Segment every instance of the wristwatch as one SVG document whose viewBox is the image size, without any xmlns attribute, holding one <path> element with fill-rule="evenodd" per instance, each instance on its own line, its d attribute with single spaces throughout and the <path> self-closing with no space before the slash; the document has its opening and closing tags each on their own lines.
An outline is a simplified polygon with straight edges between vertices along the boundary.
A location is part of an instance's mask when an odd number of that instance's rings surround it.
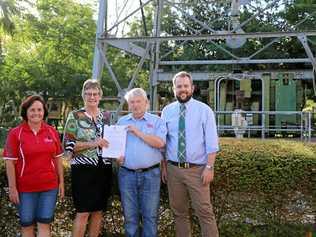
<svg viewBox="0 0 316 237">
<path fill-rule="evenodd" d="M 208 164 L 204 167 L 209 170 L 210 170 L 210 171 L 214 169 L 215 168 L 211 165 L 208 165 Z"/>
</svg>

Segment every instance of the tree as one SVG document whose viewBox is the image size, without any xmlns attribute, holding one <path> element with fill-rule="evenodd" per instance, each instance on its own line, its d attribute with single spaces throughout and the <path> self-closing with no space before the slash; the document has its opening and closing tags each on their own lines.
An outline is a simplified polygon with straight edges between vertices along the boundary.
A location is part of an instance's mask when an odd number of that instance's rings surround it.
<svg viewBox="0 0 316 237">
<path fill-rule="evenodd" d="M 63 98 L 67 105 L 78 107 L 81 102 L 80 96 L 81 92 L 81 87 L 84 80 L 90 77 L 91 73 L 92 61 L 95 37 L 95 23 L 93 19 L 93 11 L 87 6 L 78 4 L 71 0 L 38 0 L 35 5 L 36 14 L 23 18 L 17 18 L 15 22 L 16 26 L 14 39 L 9 39 L 5 47 L 6 53 L 3 63 L 0 67 L 0 92 L 2 95 L 0 101 L 0 107 L 4 105 L 7 101 L 12 100 L 18 105 L 23 97 L 31 93 L 39 93 L 46 99 L 50 97 L 55 98 Z"/>
<path fill-rule="evenodd" d="M 17 1 L 15 0 L 3 0 L 1 1 L 0 2 L 0 27 L 3 31 L 8 33 L 12 33 L 14 29 L 14 23 L 12 18 L 16 15 L 18 15 L 20 11 L 17 5 Z"/>
</svg>

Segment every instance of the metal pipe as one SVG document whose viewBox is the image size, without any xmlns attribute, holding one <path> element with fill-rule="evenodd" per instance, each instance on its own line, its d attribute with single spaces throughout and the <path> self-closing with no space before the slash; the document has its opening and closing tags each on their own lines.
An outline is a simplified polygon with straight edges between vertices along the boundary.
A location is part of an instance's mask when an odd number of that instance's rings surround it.
<svg viewBox="0 0 316 237">
<path fill-rule="evenodd" d="M 265 8 L 253 15 L 249 18 L 237 26 L 233 28 L 232 32 L 234 32 L 240 29 L 247 24 L 253 19 L 259 15 L 260 15 L 260 13 L 271 7 L 273 7 L 278 1 L 279 0 L 275 0 L 275 1 L 266 6 Z"/>
<path fill-rule="evenodd" d="M 173 40 L 183 41 L 186 40 L 192 40 L 192 41 L 196 40 L 225 39 L 230 36 L 252 39 L 265 38 L 289 37 L 297 37 L 301 34 L 304 33 L 304 35 L 309 36 L 316 36 L 316 31 L 314 30 L 315 31 L 293 32 L 267 32 L 245 33 L 219 33 L 213 34 L 193 35 L 171 36 L 148 37 L 128 37 L 116 38 L 118 37 L 108 38 L 102 35 L 99 39 L 102 41 L 116 41 L 116 40 L 132 42 L 154 42 L 158 41 L 161 42 Z"/>
<path fill-rule="evenodd" d="M 151 98 L 150 102 L 150 106 L 152 110 L 156 110 L 157 100 L 157 73 L 159 69 L 160 57 L 160 42 L 157 41 L 152 49 L 152 62 L 153 64 L 150 81 L 150 98 Z M 163 0 L 157 0 L 157 3 L 153 25 L 154 32 L 153 32 L 155 37 L 159 37 L 160 36 L 161 22 L 161 13 L 163 6 Z"/>
<path fill-rule="evenodd" d="M 111 63 L 109 63 L 104 51 L 103 52 L 101 44 L 98 44 L 98 47 L 102 57 L 104 63 L 108 70 L 111 77 L 114 82 L 119 93 L 121 93 L 122 89 L 114 73 L 110 64 Z"/>
<path fill-rule="evenodd" d="M 311 120 L 311 112 L 308 112 L 308 142 L 311 142 L 311 133 L 312 129 Z"/>
<path fill-rule="evenodd" d="M 142 4 L 142 6 L 138 8 L 133 11 L 128 15 L 121 20 L 119 21 L 108 29 L 106 32 L 109 32 L 119 25 L 133 15 L 142 8 L 144 7 L 152 1 L 154 0 L 150 0 L 146 2 L 147 3 Z"/>
<path fill-rule="evenodd" d="M 244 59 L 234 60 L 206 60 L 176 61 L 162 61 L 161 60 L 160 65 L 213 65 L 220 65 L 239 64 L 269 64 L 290 63 L 311 63 L 310 59 L 308 58 L 285 59 L 254 59 L 242 58 Z"/>
<path fill-rule="evenodd" d="M 92 78 L 99 80 L 101 79 L 103 68 L 104 62 L 99 48 L 98 45 L 99 38 L 106 28 L 107 7 L 107 0 L 100 0 L 99 3 L 99 8 L 97 24 L 96 35 L 95 45 L 94 54 L 93 65 L 92 74 Z"/>
<path fill-rule="evenodd" d="M 127 90 L 128 91 L 132 88 L 139 72 L 141 69 L 145 61 L 145 60 L 150 48 L 150 46 L 151 45 L 147 44 L 145 52 L 138 64 L 137 67 L 133 73 L 132 79 L 131 80 L 128 85 Z M 122 109 L 124 104 L 124 99 L 125 101 L 123 94 L 121 93 L 120 103 L 117 109 L 115 114 L 115 118 L 119 117 L 118 116 L 118 115 Z"/>
<path fill-rule="evenodd" d="M 182 8 L 178 7 L 171 2 L 167 0 L 164 1 L 169 5 L 172 6 L 189 18 L 204 28 L 209 30 L 210 31 L 215 33 L 216 31 L 203 22 L 202 22 L 194 17 L 190 15 L 184 11 L 183 10 Z"/>
</svg>

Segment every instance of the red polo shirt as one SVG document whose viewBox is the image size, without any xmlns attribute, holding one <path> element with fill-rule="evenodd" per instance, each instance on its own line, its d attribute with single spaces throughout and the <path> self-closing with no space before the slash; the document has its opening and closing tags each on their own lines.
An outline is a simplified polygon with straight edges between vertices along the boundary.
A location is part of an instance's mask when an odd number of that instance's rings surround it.
<svg viewBox="0 0 316 237">
<path fill-rule="evenodd" d="M 26 122 L 10 130 L 8 134 L 6 144 L 3 153 L 3 158 L 5 159 L 16 160 L 15 165 L 17 188 L 19 192 L 36 192 L 50 190 L 58 187 L 58 181 L 57 168 L 55 164 L 55 157 L 61 156 L 63 151 L 62 150 L 58 133 L 54 128 L 43 122 L 40 129 L 37 134 L 34 133 Z"/>
</svg>

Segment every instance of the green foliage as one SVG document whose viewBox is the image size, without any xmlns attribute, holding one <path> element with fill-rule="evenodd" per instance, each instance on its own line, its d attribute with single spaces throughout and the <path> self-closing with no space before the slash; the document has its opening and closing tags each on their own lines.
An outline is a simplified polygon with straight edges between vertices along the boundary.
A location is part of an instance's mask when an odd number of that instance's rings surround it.
<svg viewBox="0 0 316 237">
<path fill-rule="evenodd" d="M 141 59 L 125 53 L 113 47 L 109 47 L 107 50 L 107 56 L 109 60 L 113 66 L 112 68 L 120 84 L 121 88 L 127 88 L 129 83 L 132 78 L 133 74 L 136 69 L 138 63 Z M 105 68 L 103 75 L 102 81 L 103 91 L 106 96 L 117 96 L 118 92 L 113 81 L 111 79 L 107 69 Z M 134 87 L 140 87 L 146 90 L 149 88 L 149 79 L 148 64 L 145 63 L 142 69 L 139 73 L 135 82 Z"/>
<path fill-rule="evenodd" d="M 13 0 L 3 0 L 1 1 L 0 2 L 0 31 L 3 31 L 12 34 L 14 30 L 15 26 L 12 18 L 16 15 L 18 15 L 20 12 L 18 8 L 17 3 L 19 1 Z"/>
<path fill-rule="evenodd" d="M 8 129 L 3 127 L 0 127 L 0 148 L 3 147 L 4 147 L 6 138 L 7 137 Z"/>
<path fill-rule="evenodd" d="M 93 17 L 93 11 L 90 6 L 77 3 L 72 0 L 39 0 L 34 4 L 33 15 L 29 14 L 15 19 L 15 33 L 14 38 L 6 36 L 3 48 L 4 56 L 0 65 L 0 113 L 0 124 L 4 126 L 11 126 L 7 124 L 18 116 L 18 108 L 22 99 L 29 94 L 38 93 L 42 95 L 44 99 L 51 98 L 63 99 L 67 107 L 74 108 L 80 107 L 82 103 L 81 95 L 81 88 L 83 81 L 91 77 L 93 55 L 95 44 L 95 21 Z M 107 55 L 111 62 L 122 88 L 126 88 L 136 68 L 139 59 L 114 48 L 109 48 Z M 105 96 L 116 96 L 118 92 L 113 82 L 105 69 L 102 84 Z M 140 73 L 136 85 L 147 89 L 149 85 L 148 64 Z M 3 40 L 0 40 L 0 47 Z"/>
<path fill-rule="evenodd" d="M 211 196 L 220 231 L 220 236 L 229 237 L 292 237 L 303 236 L 311 230 L 314 216 L 314 209 L 313 196 L 315 196 L 316 144 L 304 144 L 300 142 L 269 140 L 239 140 L 223 138 L 221 142 L 221 150 L 218 155 L 215 166 L 215 179 L 211 186 Z M 71 202 L 70 193 L 69 167 L 66 166 L 66 200 L 58 204 L 53 230 L 54 236 L 66 236 L 70 234 L 74 212 Z M 1 208 L 0 232 L 10 236 L 15 236 L 18 228 L 15 209 L 8 201 L 5 191 L 6 183 L 3 162 L 0 162 L 0 184 L 2 197 L 0 201 Z M 174 236 L 174 222 L 168 201 L 166 186 L 162 186 L 159 220 L 159 236 Z M 120 204 L 118 196 L 113 196 L 108 210 L 105 215 L 105 222 L 104 229 L 113 235 L 123 233 L 123 223 Z M 194 218 L 193 227 L 194 236 L 200 236 L 199 229 L 196 218 Z"/>
<path fill-rule="evenodd" d="M 305 12 L 309 14 L 314 15 L 316 10 L 316 1 L 314 0 L 294 0 L 293 3 L 294 3 L 290 8 L 293 14 L 292 17 L 300 17 L 300 15 L 302 16 L 306 15 L 303 13 Z"/>
<path fill-rule="evenodd" d="M 114 72 L 120 84 L 121 88 L 127 88 L 129 83 L 130 82 L 140 60 L 140 57 L 137 57 L 115 48 L 111 47 L 107 47 L 106 54 L 110 61 Z M 135 82 L 134 87 L 140 87 L 148 91 L 149 87 L 149 63 L 145 62 L 142 68 L 138 74 Z M 107 95 L 117 96 L 118 91 L 108 72 L 107 68 L 105 68 L 102 79 L 104 80 L 102 84 L 107 86 L 103 86 L 104 94 Z M 129 25 L 129 31 L 126 35 L 130 37 L 141 36 L 145 35 L 143 26 L 143 22 L 139 18 L 135 18 Z M 152 25 L 153 15 L 154 9 L 150 5 L 145 7 L 145 11 L 146 25 L 150 34 L 152 30 Z M 141 45 L 141 47 L 145 48 L 145 45 Z"/>
<path fill-rule="evenodd" d="M 303 111 L 308 112 L 313 112 L 313 110 L 316 110 L 316 102 L 315 102 L 312 100 L 307 100 L 303 109 Z"/>
<path fill-rule="evenodd" d="M 23 97 L 31 93 L 41 93 L 45 98 L 63 98 L 68 107 L 79 107 L 81 103 L 80 92 L 82 82 L 91 76 L 92 60 L 95 41 L 95 23 L 92 10 L 88 5 L 79 4 L 73 0 L 39 0 L 34 2 L 34 10 L 20 14 L 21 8 L 18 4 L 22 0 L 6 0 L 0 2 L 0 7 L 3 13 L 14 25 L 14 38 L 3 33 L 9 31 L 1 22 L 2 28 L 0 32 L 0 55 L 1 59 L 0 68 L 0 111 L 6 108 L 9 101 L 13 101 L 17 109 Z M 259 14 L 242 28 L 247 32 L 263 32 L 291 30 L 299 22 L 306 18 L 303 24 L 296 26 L 294 30 L 313 30 L 315 25 L 315 17 L 314 10 L 315 0 L 292 0 L 283 8 L 277 8 L 278 4 L 264 14 Z M 194 42 L 189 40 L 183 44 L 179 41 L 161 43 L 160 54 L 163 60 L 220 59 L 231 59 L 230 55 L 218 49 L 219 45 L 238 56 L 252 53 L 261 48 L 272 39 L 259 40 L 249 39 L 243 48 L 233 50 L 227 47 L 224 40 Z M 230 1 L 213 1 L 201 0 L 197 5 L 195 0 L 184 0 L 177 6 L 197 19 L 206 23 L 215 31 L 229 30 L 229 21 Z M 161 17 L 162 21 L 161 30 L 164 35 L 212 34 L 210 30 L 204 29 L 198 24 L 175 8 L 165 5 Z M 139 58 L 108 46 L 106 53 L 122 88 L 126 88 L 136 68 Z M 260 58 L 269 58 L 273 57 L 284 58 L 305 57 L 305 52 L 300 42 L 294 39 L 284 39 L 260 53 Z M 178 70 L 210 70 L 214 71 L 235 69 L 235 66 L 227 65 L 187 65 L 177 67 Z M 106 69 L 104 70 L 102 86 L 105 95 L 116 96 L 118 92 Z M 128 26 L 129 31 L 126 36 L 139 36 L 144 35 L 143 23 L 140 18 L 135 18 Z M 149 89 L 149 66 L 147 61 L 136 81 L 136 86 Z M 153 31 L 154 6 L 149 4 L 145 8 L 145 22 L 150 35 Z M 255 11 L 254 7 L 246 5 L 241 8 L 240 21 L 242 22 L 254 15 Z M 14 116 L 9 113 L 5 122 L 13 120 Z M 246 70 L 250 70 L 258 65 L 247 65 Z M 262 1 L 257 1 L 256 7 L 262 7 Z M 162 70 L 170 70 L 170 66 L 162 66 Z M 315 41 L 314 37 L 309 37 L 309 41 Z M 266 0 L 267 4 L 273 3 L 271 0 Z M 257 66 L 263 69 L 268 66 Z M 315 49 L 314 45 L 310 45 L 311 49 Z"/>
<path fill-rule="evenodd" d="M 50 97 L 57 98 L 63 98 L 67 105 L 77 107 L 81 101 L 80 97 L 82 82 L 91 76 L 92 61 L 95 38 L 95 24 L 92 9 L 87 6 L 76 3 L 71 0 L 54 0 L 44 1 L 38 0 L 34 7 L 35 14 L 22 18 L 17 18 L 15 24 L 16 28 L 14 38 L 10 38 L 6 41 L 5 50 L 5 56 L 2 64 L 0 64 L 0 92 L 2 95 L 0 101 L 0 108 L 5 106 L 11 100 L 14 102 L 17 109 L 22 99 L 28 94 L 39 93 L 46 99 Z"/>
<path fill-rule="evenodd" d="M 222 150 L 219 154 L 216 165 L 218 167 L 217 174 L 223 177 L 215 179 L 214 185 L 215 203 L 219 202 L 222 208 L 218 209 L 218 217 L 220 222 L 225 222 L 227 213 L 238 213 L 237 220 L 244 221 L 248 218 L 254 223 L 277 225 L 284 223 L 303 223 L 308 213 L 312 214 L 312 196 L 315 195 L 313 185 L 313 173 L 316 167 L 316 158 L 315 151 L 308 146 L 298 142 L 278 141 L 252 141 L 243 141 L 230 139 L 228 140 L 224 139 L 222 142 Z M 231 199 L 231 201 L 224 203 L 226 199 Z M 239 211 L 242 206 L 243 212 Z"/>
<path fill-rule="evenodd" d="M 268 0 L 263 1 L 253 1 L 242 6 L 240 12 L 240 23 L 248 21 L 242 28 L 245 32 L 259 32 L 306 31 L 315 29 L 316 17 L 315 0 L 291 0 L 284 3 Z M 164 35 L 182 35 L 213 34 L 220 31 L 227 31 L 232 29 L 232 22 L 229 16 L 231 6 L 230 1 L 213 1 L 201 0 L 197 5 L 195 0 L 187 0 L 176 6 L 180 8 L 165 8 L 162 14 L 162 30 Z M 224 40 L 186 41 L 184 45 L 179 42 L 165 43 L 161 45 L 161 56 L 173 48 L 173 52 L 169 54 L 166 60 L 202 60 L 233 59 L 230 55 L 217 47 L 220 46 L 237 56 L 242 57 L 252 54 L 262 48 L 274 39 L 269 38 L 264 39 L 248 39 L 243 47 L 236 49 L 232 49 L 227 46 Z M 306 57 L 306 54 L 300 42 L 295 38 L 289 39 L 282 39 L 274 43 L 253 58 L 293 58 Z M 211 70 L 213 71 L 238 69 L 245 70 L 266 69 L 274 65 L 245 65 L 241 66 L 223 65 L 187 65 L 178 67 L 180 71 L 181 69 L 190 70 Z M 179 9 L 208 25 L 210 29 L 206 29 L 189 17 L 181 13 Z M 263 9 L 270 4 L 270 7 L 264 13 L 258 14 L 257 8 Z M 165 70 L 170 70 L 170 67 L 164 66 Z M 310 45 L 313 51 L 316 47 Z M 284 67 L 291 67 L 291 65 L 287 65 Z M 285 4 L 281 7 L 280 8 L 280 4 Z M 314 38 L 310 37 L 311 41 Z"/>
</svg>

